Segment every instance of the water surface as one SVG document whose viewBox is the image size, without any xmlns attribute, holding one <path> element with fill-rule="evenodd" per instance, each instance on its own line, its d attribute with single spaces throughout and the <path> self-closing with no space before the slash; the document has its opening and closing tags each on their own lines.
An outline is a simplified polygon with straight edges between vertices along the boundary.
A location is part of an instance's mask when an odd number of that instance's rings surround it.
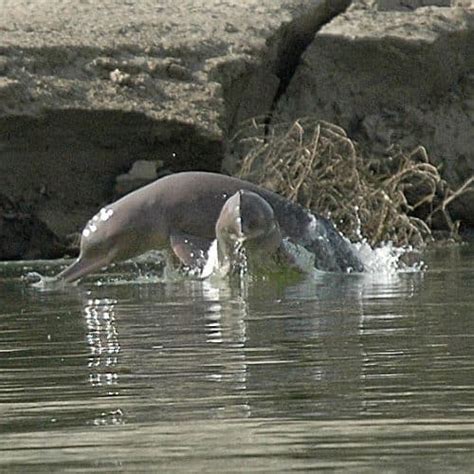
<svg viewBox="0 0 474 474">
<path fill-rule="evenodd" d="M 424 272 L 358 275 L 322 274 L 315 278 L 292 282 L 259 280 L 234 283 L 185 280 L 145 283 L 128 269 L 119 282 L 87 280 L 76 287 L 46 291 L 35 289 L 20 278 L 29 270 L 49 271 L 43 263 L 0 263 L 0 472 L 106 472 L 287 471 L 323 468 L 347 472 L 472 472 L 474 460 L 474 247 L 433 250 L 425 258 L 429 268 Z M 60 268 L 52 263 L 51 273 Z"/>
</svg>

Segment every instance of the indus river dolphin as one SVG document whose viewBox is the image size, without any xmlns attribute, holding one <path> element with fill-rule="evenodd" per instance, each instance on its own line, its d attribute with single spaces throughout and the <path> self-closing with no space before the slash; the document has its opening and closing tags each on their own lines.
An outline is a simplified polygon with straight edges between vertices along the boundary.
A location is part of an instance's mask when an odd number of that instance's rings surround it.
<svg viewBox="0 0 474 474">
<path fill-rule="evenodd" d="M 169 250 L 186 266 L 201 265 L 212 242 L 216 237 L 216 228 L 219 220 L 225 222 L 226 203 L 240 191 L 248 191 L 259 196 L 271 209 L 278 225 L 279 239 L 284 238 L 304 247 L 315 255 L 315 267 L 320 270 L 345 272 L 365 270 L 363 265 L 354 252 L 349 242 L 340 235 L 329 220 L 312 214 L 301 206 L 279 195 L 247 181 L 221 174 L 205 172 L 183 172 L 164 177 L 139 189 L 104 207 L 89 221 L 82 232 L 79 258 L 68 267 L 57 275 L 57 279 L 71 282 L 112 263 L 126 260 L 152 250 Z M 261 210 L 267 206 L 259 201 L 257 208 Z M 267 235 L 266 239 L 267 245 L 272 239 Z M 244 233 L 250 233 L 248 228 Z"/>
</svg>

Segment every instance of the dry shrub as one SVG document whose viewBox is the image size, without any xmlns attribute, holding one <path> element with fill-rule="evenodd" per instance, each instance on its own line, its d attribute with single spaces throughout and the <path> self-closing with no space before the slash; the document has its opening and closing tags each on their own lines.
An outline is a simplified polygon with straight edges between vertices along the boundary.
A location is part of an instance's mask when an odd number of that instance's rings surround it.
<svg viewBox="0 0 474 474">
<path fill-rule="evenodd" d="M 268 127 L 256 120 L 249 122 L 236 137 L 238 148 L 245 150 L 238 176 L 256 182 L 316 212 L 330 218 L 347 237 L 355 241 L 365 237 L 373 246 L 384 241 L 391 241 L 398 245 L 410 245 L 419 246 L 431 240 L 433 235 L 430 225 L 434 215 L 442 213 L 451 234 L 455 234 L 458 228 L 449 215 L 447 205 L 462 194 L 473 190 L 474 176 L 457 191 L 452 191 L 442 179 L 437 168 L 430 163 L 425 149 L 420 146 L 408 154 L 393 147 L 390 156 L 380 159 L 363 157 L 354 142 L 348 138 L 344 130 L 333 124 L 308 118 L 298 120 L 290 125 L 284 124 Z M 419 209 L 425 209 L 423 219 L 414 215 Z"/>
</svg>

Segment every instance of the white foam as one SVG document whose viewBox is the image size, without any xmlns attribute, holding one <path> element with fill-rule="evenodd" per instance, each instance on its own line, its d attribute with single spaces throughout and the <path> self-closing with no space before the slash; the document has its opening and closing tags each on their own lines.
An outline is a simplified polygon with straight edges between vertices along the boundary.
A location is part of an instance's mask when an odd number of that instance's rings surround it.
<svg viewBox="0 0 474 474">
<path fill-rule="evenodd" d="M 209 249 L 207 258 L 204 266 L 201 272 L 201 278 L 207 278 L 214 273 L 215 273 L 219 266 L 218 257 L 217 244 L 217 240 L 214 240 L 211 245 Z"/>
<path fill-rule="evenodd" d="M 425 266 L 424 262 L 419 258 L 410 265 L 403 261 L 403 256 L 411 253 L 416 254 L 417 252 L 413 247 L 409 246 L 397 247 L 391 242 L 385 242 L 376 247 L 372 247 L 362 235 L 360 219 L 356 230 L 359 241 L 352 243 L 339 232 L 342 237 L 352 248 L 355 254 L 360 260 L 364 266 L 365 273 L 390 274 L 405 272 L 418 272 L 423 270 Z M 318 219 L 312 214 L 308 213 L 310 220 L 308 227 L 308 235 L 312 238 L 329 242 L 328 236 L 320 234 L 326 230 L 318 223 Z"/>
<path fill-rule="evenodd" d="M 412 246 L 397 247 L 391 242 L 386 242 L 374 248 L 369 245 L 366 240 L 352 244 L 356 254 L 362 262 L 367 273 L 380 273 L 391 274 L 405 272 L 418 272 L 423 270 L 425 266 L 424 262 L 420 259 L 418 259 L 410 265 L 403 261 L 403 256 L 412 253 L 417 253 Z"/>
</svg>

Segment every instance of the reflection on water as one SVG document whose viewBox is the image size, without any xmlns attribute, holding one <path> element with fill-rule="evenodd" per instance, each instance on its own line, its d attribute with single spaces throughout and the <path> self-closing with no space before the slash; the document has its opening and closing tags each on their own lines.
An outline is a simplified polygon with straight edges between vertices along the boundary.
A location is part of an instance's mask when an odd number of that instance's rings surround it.
<svg viewBox="0 0 474 474">
<path fill-rule="evenodd" d="M 363 471 L 423 472 L 470 471 L 474 459 L 472 448 L 474 437 L 474 294 L 474 248 L 464 247 L 432 253 L 425 273 L 350 275 L 323 275 L 288 285 L 278 281 L 213 282 L 188 280 L 139 284 L 129 272 L 129 283 L 87 283 L 66 289 L 41 292 L 22 283 L 23 265 L 0 265 L 0 450 L 0 470 L 36 472 L 60 469 L 78 471 L 197 471 L 278 471 L 324 469 Z"/>
<path fill-rule="evenodd" d="M 90 349 L 90 355 L 88 361 L 88 366 L 90 370 L 89 377 L 90 384 L 94 387 L 106 387 L 108 396 L 119 395 L 118 386 L 118 376 L 116 369 L 118 362 L 118 356 L 120 352 L 120 346 L 116 327 L 114 306 L 118 301 L 106 299 L 88 299 L 84 307 L 84 314 L 87 327 L 87 334 L 86 339 Z M 118 424 L 123 422 L 123 414 L 120 408 L 106 413 L 101 413 L 100 417 L 94 418 L 94 424 Z"/>
<path fill-rule="evenodd" d="M 88 331 L 87 338 L 87 342 L 91 350 L 88 365 L 91 369 L 89 380 L 93 386 L 100 386 L 105 385 L 110 386 L 117 385 L 118 376 L 115 370 L 118 360 L 118 355 L 120 350 L 115 323 L 114 306 L 117 301 L 104 299 L 89 299 L 84 307 L 85 319 Z"/>
</svg>

